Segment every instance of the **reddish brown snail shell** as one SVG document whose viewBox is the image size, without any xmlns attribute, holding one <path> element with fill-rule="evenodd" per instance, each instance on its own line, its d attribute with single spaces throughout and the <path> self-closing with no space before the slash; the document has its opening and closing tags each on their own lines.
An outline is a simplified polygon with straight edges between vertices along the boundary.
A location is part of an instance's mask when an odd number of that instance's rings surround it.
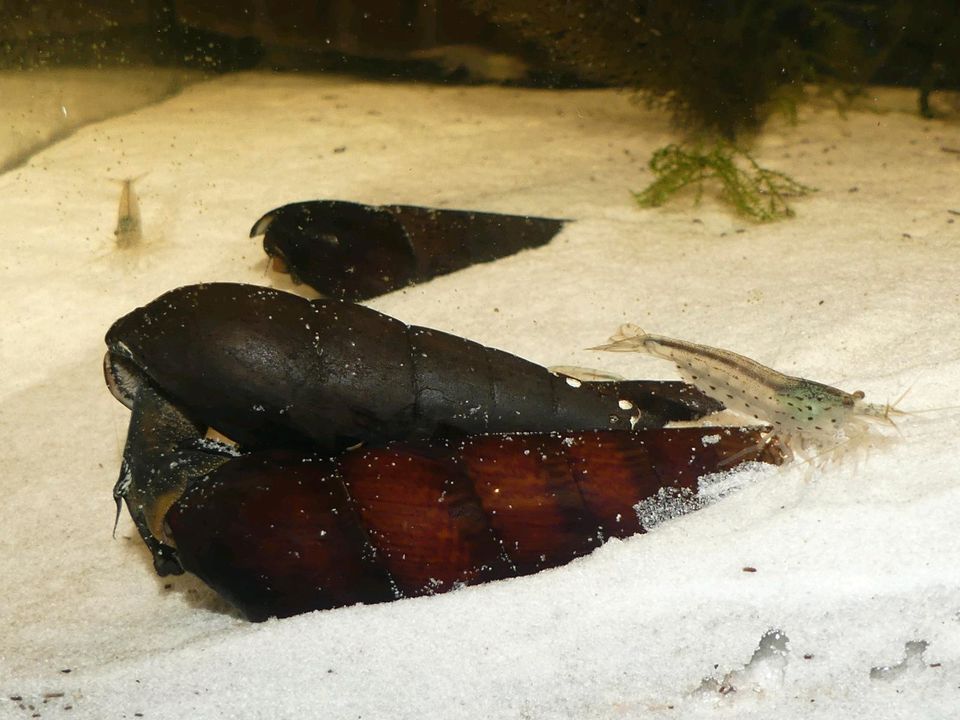
<svg viewBox="0 0 960 720">
<path fill-rule="evenodd" d="M 257 453 L 227 462 L 208 477 L 190 484 L 165 516 L 181 564 L 255 620 L 359 603 L 374 603 L 449 591 L 460 586 L 531 574 L 587 554 L 611 537 L 622 538 L 645 530 L 633 506 L 663 489 L 696 490 L 698 477 L 749 460 L 778 463 L 780 458 L 755 429 L 691 427 L 629 431 L 479 435 L 453 441 L 409 442 L 347 452 L 335 459 L 318 459 L 287 451 Z"/>
</svg>

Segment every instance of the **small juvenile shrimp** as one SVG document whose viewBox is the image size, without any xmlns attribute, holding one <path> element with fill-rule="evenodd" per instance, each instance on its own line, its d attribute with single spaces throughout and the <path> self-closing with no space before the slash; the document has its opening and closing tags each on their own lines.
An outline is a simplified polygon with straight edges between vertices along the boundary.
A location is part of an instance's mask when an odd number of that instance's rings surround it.
<svg viewBox="0 0 960 720">
<path fill-rule="evenodd" d="M 746 357 L 729 351 L 646 333 L 635 325 L 627 324 L 620 327 L 609 343 L 590 349 L 620 352 L 644 352 L 675 363 L 683 379 L 732 410 L 770 425 L 772 429 L 768 441 L 773 440 L 791 454 L 811 447 L 829 452 L 847 441 L 863 438 L 869 431 L 871 421 L 894 426 L 891 415 L 900 413 L 889 404 L 865 403 L 862 390 L 851 393 L 814 381 L 783 374 Z"/>
<path fill-rule="evenodd" d="M 131 247 L 139 243 L 142 239 L 142 229 L 138 199 L 133 186 L 134 182 L 140 178 L 128 178 L 121 181 L 122 186 L 119 204 L 117 225 L 114 232 L 118 247 L 123 248 Z"/>
</svg>

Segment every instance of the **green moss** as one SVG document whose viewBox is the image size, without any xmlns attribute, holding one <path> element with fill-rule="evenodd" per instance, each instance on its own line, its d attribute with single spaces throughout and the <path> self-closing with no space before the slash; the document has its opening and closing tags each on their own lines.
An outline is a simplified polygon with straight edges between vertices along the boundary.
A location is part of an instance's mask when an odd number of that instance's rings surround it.
<svg viewBox="0 0 960 720">
<path fill-rule="evenodd" d="M 656 178 L 646 189 L 633 194 L 640 207 L 656 207 L 662 205 L 679 192 L 691 186 L 695 189 L 696 202 L 700 200 L 706 188 L 715 186 L 719 198 L 734 208 L 737 213 L 759 222 L 769 222 L 793 216 L 794 212 L 788 203 L 788 199 L 809 194 L 814 188 L 801 184 L 783 173 L 763 168 L 746 152 L 727 142 L 719 142 L 707 151 L 700 146 L 685 148 L 673 143 L 655 152 L 649 164 Z"/>
</svg>

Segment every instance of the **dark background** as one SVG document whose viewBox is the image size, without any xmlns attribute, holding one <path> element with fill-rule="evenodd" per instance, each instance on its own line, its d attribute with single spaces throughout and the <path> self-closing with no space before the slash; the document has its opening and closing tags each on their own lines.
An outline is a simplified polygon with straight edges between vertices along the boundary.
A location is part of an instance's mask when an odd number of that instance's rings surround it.
<svg viewBox="0 0 960 720">
<path fill-rule="evenodd" d="M 258 68 L 282 71 L 340 71 L 384 78 L 438 82 L 505 81 L 552 88 L 597 85 L 629 86 L 646 92 L 648 99 L 668 105 L 679 126 L 731 137 L 756 129 L 773 109 L 790 105 L 805 82 L 832 84 L 850 96 L 870 82 L 918 87 L 918 112 L 931 116 L 928 98 L 932 90 L 960 87 L 960 4 L 955 0 L 897 0 L 817 2 L 810 0 L 738 0 L 729 2 L 678 0 L 513 0 L 186 0 L 39 2 L 0 0 L 0 64 L 7 68 L 35 68 L 68 65 L 173 65 L 222 72 Z M 467 45 L 487 53 L 505 53 L 520 60 L 527 71 L 520 77 L 487 76 L 473 67 L 437 61 L 445 53 L 429 53 L 430 49 Z"/>
</svg>

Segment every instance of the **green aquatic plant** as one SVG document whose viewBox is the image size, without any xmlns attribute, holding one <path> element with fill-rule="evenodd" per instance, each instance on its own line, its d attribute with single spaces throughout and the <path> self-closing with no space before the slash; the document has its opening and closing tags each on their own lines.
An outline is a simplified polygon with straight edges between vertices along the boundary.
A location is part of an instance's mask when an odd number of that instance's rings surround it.
<svg viewBox="0 0 960 720">
<path fill-rule="evenodd" d="M 633 194 L 640 207 L 659 207 L 688 186 L 695 186 L 695 199 L 698 203 L 708 185 L 719 185 L 719 198 L 732 206 L 739 214 L 760 222 L 768 222 L 794 216 L 794 212 L 788 203 L 788 199 L 809 194 L 816 189 L 802 184 L 783 173 L 763 168 L 745 151 L 728 142 L 720 141 L 707 151 L 700 146 L 688 148 L 672 144 L 657 150 L 648 165 L 656 176 L 655 180 L 643 190 Z"/>
</svg>

